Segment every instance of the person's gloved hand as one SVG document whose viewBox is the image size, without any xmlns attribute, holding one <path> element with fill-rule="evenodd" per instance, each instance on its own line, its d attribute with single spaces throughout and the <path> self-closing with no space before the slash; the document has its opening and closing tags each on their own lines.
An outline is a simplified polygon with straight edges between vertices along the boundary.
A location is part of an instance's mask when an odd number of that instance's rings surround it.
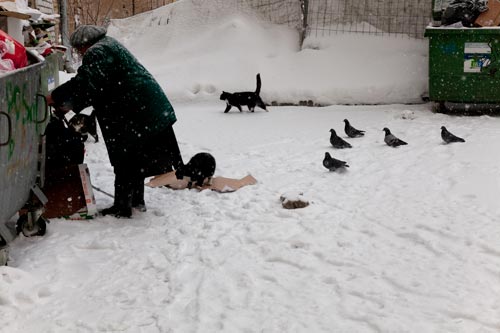
<svg viewBox="0 0 500 333">
<path fill-rule="evenodd" d="M 49 94 L 45 96 L 46 101 L 47 105 L 52 106 L 55 104 L 52 98 L 51 94 Z"/>
<path fill-rule="evenodd" d="M 67 111 L 65 111 L 59 108 L 55 108 L 53 112 L 53 113 L 57 118 L 62 119 L 65 115 Z"/>
<path fill-rule="evenodd" d="M 71 103 L 66 102 L 60 103 L 56 103 L 53 99 L 51 95 L 49 94 L 50 95 L 46 95 L 45 98 L 47 105 L 54 107 L 56 109 L 67 112 L 71 110 L 72 108 L 70 104 Z"/>
<path fill-rule="evenodd" d="M 52 106 L 54 109 L 53 113 L 54 113 L 56 117 L 60 118 L 64 116 L 67 112 L 71 110 L 71 106 L 67 103 L 60 104 L 56 104 L 51 95 L 50 94 L 45 97 L 46 99 L 47 105 Z"/>
</svg>

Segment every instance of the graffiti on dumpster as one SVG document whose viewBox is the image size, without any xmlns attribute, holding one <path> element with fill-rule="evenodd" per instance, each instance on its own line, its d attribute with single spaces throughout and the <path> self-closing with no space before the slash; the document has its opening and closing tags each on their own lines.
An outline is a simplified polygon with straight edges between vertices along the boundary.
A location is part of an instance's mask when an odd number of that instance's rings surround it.
<svg viewBox="0 0 500 333">
<path fill-rule="evenodd" d="M 13 158 L 15 149 L 18 148 L 22 151 L 28 153 L 28 154 L 33 151 L 33 142 L 28 142 L 28 131 L 33 128 L 37 134 L 40 129 L 36 122 L 37 118 L 38 104 L 36 98 L 33 97 L 34 93 L 26 82 L 21 85 L 18 85 L 11 82 L 7 82 L 5 87 L 7 112 L 11 117 L 13 133 L 17 134 L 11 137 L 8 146 L 7 162 Z M 34 127 L 30 126 L 32 123 Z"/>
</svg>

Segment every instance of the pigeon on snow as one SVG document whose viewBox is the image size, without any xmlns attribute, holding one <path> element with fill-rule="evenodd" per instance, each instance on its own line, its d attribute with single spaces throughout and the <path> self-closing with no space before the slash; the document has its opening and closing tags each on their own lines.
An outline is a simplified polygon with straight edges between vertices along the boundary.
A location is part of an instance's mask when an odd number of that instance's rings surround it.
<svg viewBox="0 0 500 333">
<path fill-rule="evenodd" d="M 407 145 L 407 143 L 393 135 L 388 128 L 384 128 L 383 130 L 385 133 L 384 142 L 388 145 L 392 147 L 396 147 L 402 145 Z"/>
<path fill-rule="evenodd" d="M 334 171 L 340 168 L 350 167 L 347 164 L 347 162 L 336 159 L 332 157 L 331 156 L 328 152 L 325 152 L 325 156 L 323 160 L 323 166 L 331 171 Z"/>
<path fill-rule="evenodd" d="M 359 130 L 350 125 L 349 121 L 346 119 L 344 119 L 345 126 L 344 128 L 345 132 L 348 137 L 353 138 L 364 136 L 365 131 L 363 130 Z"/>
<path fill-rule="evenodd" d="M 445 141 L 446 143 L 459 142 L 464 142 L 466 141 L 462 138 L 458 137 L 447 130 L 445 126 L 442 126 L 441 129 L 441 136 L 444 142 Z"/>
<path fill-rule="evenodd" d="M 331 134 L 330 138 L 330 142 L 334 148 L 342 149 L 345 148 L 352 148 L 352 146 L 347 142 L 338 136 L 337 135 L 334 129 L 330 129 Z"/>
</svg>

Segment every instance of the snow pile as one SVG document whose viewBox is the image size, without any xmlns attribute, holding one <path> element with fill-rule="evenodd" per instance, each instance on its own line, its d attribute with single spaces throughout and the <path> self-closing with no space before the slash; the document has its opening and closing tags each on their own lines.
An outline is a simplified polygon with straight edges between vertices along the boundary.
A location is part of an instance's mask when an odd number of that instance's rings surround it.
<svg viewBox="0 0 500 333">
<path fill-rule="evenodd" d="M 303 49 L 299 51 L 299 35 L 297 30 L 284 26 L 272 25 L 249 11 L 235 11 L 234 6 L 221 6 L 217 0 L 184 0 L 131 18 L 112 21 L 109 33 L 124 43 L 151 70 L 171 99 L 175 101 L 208 100 L 218 99 L 221 91 L 255 91 L 255 74 L 261 73 L 263 84 L 261 95 L 266 103 L 297 103 L 310 100 L 321 105 L 338 104 L 420 103 L 427 90 L 427 41 L 400 37 L 340 34 L 323 37 L 310 36 L 305 40 Z"/>
</svg>

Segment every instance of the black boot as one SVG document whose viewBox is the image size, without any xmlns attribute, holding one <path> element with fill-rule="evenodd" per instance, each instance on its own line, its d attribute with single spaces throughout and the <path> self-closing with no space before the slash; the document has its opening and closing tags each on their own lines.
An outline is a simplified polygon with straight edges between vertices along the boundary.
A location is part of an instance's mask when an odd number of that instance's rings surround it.
<svg viewBox="0 0 500 333">
<path fill-rule="evenodd" d="M 141 212 L 145 212 L 147 211 L 144 198 L 144 178 L 140 177 L 134 182 L 133 187 L 132 196 L 132 200 L 131 204 L 133 208 Z"/>
<path fill-rule="evenodd" d="M 111 206 L 111 207 L 101 210 L 100 214 L 104 216 L 108 215 L 112 215 L 118 218 L 124 217 L 125 218 L 130 218 L 132 214 L 132 211 L 130 207 L 122 207 L 115 205 Z"/>
<path fill-rule="evenodd" d="M 114 205 L 101 211 L 102 216 L 109 215 L 113 215 L 118 218 L 122 217 L 129 218 L 131 217 L 132 213 L 131 203 L 132 199 L 132 183 L 127 174 L 121 172 L 117 172 L 115 167 L 115 196 L 114 201 Z"/>
</svg>

